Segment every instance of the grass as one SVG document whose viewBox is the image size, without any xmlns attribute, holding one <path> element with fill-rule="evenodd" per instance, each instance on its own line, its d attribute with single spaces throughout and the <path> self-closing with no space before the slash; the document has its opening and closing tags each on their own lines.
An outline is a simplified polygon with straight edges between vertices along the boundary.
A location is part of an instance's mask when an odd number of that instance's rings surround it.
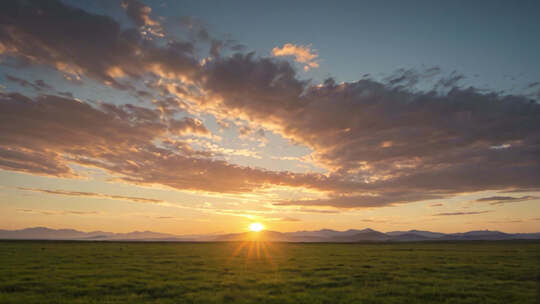
<svg viewBox="0 0 540 304">
<path fill-rule="evenodd" d="M 0 303 L 280 303 L 304 303 L 308 304 L 327 303 L 540 303 L 539 288 L 540 242 L 465 242 L 366 244 L 316 244 L 256 243 L 143 243 L 3 241 L 0 244 Z"/>
</svg>

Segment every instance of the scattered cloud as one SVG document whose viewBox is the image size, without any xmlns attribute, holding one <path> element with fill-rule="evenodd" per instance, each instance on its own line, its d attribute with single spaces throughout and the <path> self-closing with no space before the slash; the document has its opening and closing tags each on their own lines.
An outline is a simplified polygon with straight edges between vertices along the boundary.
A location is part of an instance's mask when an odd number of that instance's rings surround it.
<svg viewBox="0 0 540 304">
<path fill-rule="evenodd" d="M 171 216 L 158 216 L 154 218 L 157 219 L 165 219 L 163 220 L 170 219 L 178 219 L 177 217 Z"/>
<path fill-rule="evenodd" d="M 533 83 L 529 83 L 527 86 L 527 88 L 533 88 L 540 85 L 540 82 L 531 82 Z"/>
<path fill-rule="evenodd" d="M 117 195 L 113 195 L 91 192 L 70 191 L 58 190 L 54 190 L 31 188 L 27 188 L 19 187 L 18 189 L 20 190 L 36 192 L 58 195 L 71 196 L 83 197 L 100 198 L 118 200 L 130 201 L 140 203 L 145 203 L 158 204 L 165 203 L 165 201 L 156 199 L 128 196 Z"/>
<path fill-rule="evenodd" d="M 466 215 L 474 215 L 487 213 L 492 211 L 474 211 L 472 212 L 457 212 L 439 213 L 433 215 L 436 216 L 449 216 Z"/>
<path fill-rule="evenodd" d="M 296 62 L 304 64 L 303 69 L 308 72 L 311 68 L 318 68 L 319 64 L 317 60 L 318 56 L 317 52 L 311 48 L 311 45 L 297 45 L 289 43 L 285 43 L 281 48 L 277 47 L 272 49 L 272 56 L 278 57 L 283 56 L 293 56 Z"/>
<path fill-rule="evenodd" d="M 101 214 L 100 212 L 96 211 L 88 211 L 66 210 L 44 210 L 24 209 L 17 209 L 18 212 L 26 213 L 30 213 L 44 215 L 96 215 Z"/>
<path fill-rule="evenodd" d="M 361 219 L 360 221 L 368 223 L 384 223 L 388 222 L 386 220 L 382 220 L 368 219 Z"/>
<path fill-rule="evenodd" d="M 267 144 L 268 140 L 266 136 L 265 132 L 263 128 L 255 128 L 248 126 L 239 126 L 238 131 L 240 138 L 259 142 L 259 147 L 263 147 Z"/>
<path fill-rule="evenodd" d="M 206 135 L 210 135 L 211 133 L 204 125 L 200 120 L 188 117 L 186 117 L 180 120 L 171 120 L 169 123 L 169 130 L 176 134 L 181 135 L 186 133 L 193 134 Z"/>
<path fill-rule="evenodd" d="M 534 196 L 523 196 L 519 197 L 503 196 L 490 196 L 492 197 L 487 197 L 481 198 L 476 200 L 476 202 L 487 202 L 491 204 L 492 205 L 500 205 L 510 203 L 520 202 L 525 201 L 537 199 L 540 199 L 540 197 Z"/>
<path fill-rule="evenodd" d="M 300 212 L 307 213 L 313 213 L 330 214 L 336 214 L 341 212 L 340 210 L 326 209 L 315 209 L 305 208 L 301 208 L 297 210 Z"/>
<path fill-rule="evenodd" d="M 432 79 L 441 73 L 441 69 L 438 67 L 432 67 L 419 71 L 415 69 L 399 69 L 384 79 L 386 85 L 391 87 L 403 89 L 406 88 L 414 88 L 421 80 Z M 447 87 L 450 85 L 446 85 L 447 79 L 441 78 L 435 86 L 436 89 L 440 86 Z"/>
<path fill-rule="evenodd" d="M 439 80 L 436 85 L 436 88 L 451 89 L 457 86 L 460 81 L 466 78 L 465 77 L 464 75 L 458 74 L 454 71 L 451 75 L 447 76 L 440 79 Z"/>
<path fill-rule="evenodd" d="M 150 17 L 152 10 L 149 6 L 147 6 L 136 0 L 124 0 L 121 5 L 126 11 L 127 16 L 139 27 L 142 29 L 142 34 L 145 35 L 149 33 L 159 37 L 164 37 L 163 30 L 160 23 Z"/>
<path fill-rule="evenodd" d="M 522 223 L 525 221 L 522 219 L 504 219 L 500 220 L 488 221 L 488 223 L 504 224 L 509 223 Z"/>
<path fill-rule="evenodd" d="M 369 208 L 389 206 L 405 203 L 412 201 L 417 201 L 441 198 L 436 194 L 422 193 L 424 194 L 403 192 L 387 192 L 381 195 L 356 195 L 350 196 L 342 195 L 319 199 L 303 200 L 281 201 L 274 202 L 273 204 L 279 206 L 299 205 L 302 206 L 319 206 L 334 207 L 346 209 L 357 208 Z"/>
<path fill-rule="evenodd" d="M 44 81 L 39 79 L 32 82 L 26 80 L 12 75 L 7 74 L 3 77 L 5 77 L 5 79 L 9 81 L 17 84 L 23 87 L 28 87 L 33 89 L 37 91 L 46 90 L 50 90 L 53 88 Z"/>
<path fill-rule="evenodd" d="M 278 219 L 280 220 L 278 221 L 285 222 L 300 222 L 301 220 L 296 218 L 290 217 L 283 217 Z"/>
</svg>

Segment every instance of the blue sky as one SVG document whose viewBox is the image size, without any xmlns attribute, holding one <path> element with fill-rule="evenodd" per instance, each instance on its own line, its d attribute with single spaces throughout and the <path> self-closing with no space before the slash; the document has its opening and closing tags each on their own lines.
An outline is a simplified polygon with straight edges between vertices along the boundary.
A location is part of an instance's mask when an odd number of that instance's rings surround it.
<svg viewBox="0 0 540 304">
<path fill-rule="evenodd" d="M 334 77 L 339 81 L 355 81 L 367 73 L 379 78 L 401 68 L 440 67 L 447 73 L 454 71 L 466 75 L 470 84 L 495 90 L 522 90 L 527 84 L 540 80 L 540 27 L 538 23 L 540 4 L 536 1 L 386 1 L 342 1 L 335 3 L 324 1 L 277 1 L 265 2 L 243 1 L 160 1 L 148 2 L 156 15 L 171 19 L 186 16 L 197 18 L 215 32 L 229 36 L 265 57 L 273 47 L 293 41 L 297 44 L 310 45 L 319 52 L 322 67 L 303 76 L 320 81 L 327 77 Z M 86 3 L 79 1 L 66 1 L 94 11 L 112 15 L 125 22 L 129 22 L 122 11 L 105 1 Z"/>
<path fill-rule="evenodd" d="M 244 1 L 224 2 L 178 1 L 154 8 L 158 14 L 171 17 L 180 14 L 199 17 L 217 31 L 228 34 L 264 56 L 275 46 L 294 41 L 298 44 L 311 44 L 319 53 L 322 60 L 320 69 L 306 76 L 320 80 L 329 76 L 335 77 L 340 81 L 355 81 L 367 73 L 374 75 L 388 74 L 399 68 L 413 68 L 421 66 L 438 66 L 448 72 L 457 71 L 466 75 L 477 85 L 497 89 L 519 88 L 540 78 L 540 52 L 540 27 L 538 23 L 540 4 L 536 1 L 344 1 L 337 3 L 325 1 L 280 1 L 264 2 Z"/>
</svg>

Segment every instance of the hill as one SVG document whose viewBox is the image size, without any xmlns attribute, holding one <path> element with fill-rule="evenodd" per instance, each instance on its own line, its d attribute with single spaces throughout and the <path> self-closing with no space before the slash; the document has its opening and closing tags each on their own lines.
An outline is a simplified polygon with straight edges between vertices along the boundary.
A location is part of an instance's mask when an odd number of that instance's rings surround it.
<svg viewBox="0 0 540 304">
<path fill-rule="evenodd" d="M 72 229 L 52 229 L 44 227 L 34 227 L 18 230 L 0 230 L 0 239 L 15 240 L 75 240 L 98 241 L 134 241 L 201 242 L 212 241 L 216 242 L 235 241 L 297 242 L 321 242 L 340 243 L 363 242 L 407 242 L 430 241 L 457 241 L 494 240 L 540 239 L 540 233 L 529 233 L 513 234 L 496 231 L 482 230 L 447 234 L 435 232 L 417 230 L 401 231 L 393 231 L 385 233 L 368 228 L 362 230 L 352 229 L 341 231 L 326 229 L 311 231 L 281 232 L 273 231 L 249 232 L 213 235 L 178 235 L 148 231 L 137 231 L 126 233 L 117 233 L 100 231 L 84 232 Z"/>
</svg>

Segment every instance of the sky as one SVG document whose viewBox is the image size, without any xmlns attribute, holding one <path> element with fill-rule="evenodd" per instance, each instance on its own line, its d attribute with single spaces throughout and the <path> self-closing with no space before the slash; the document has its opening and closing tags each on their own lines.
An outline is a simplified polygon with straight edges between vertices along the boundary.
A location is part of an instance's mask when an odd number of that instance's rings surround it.
<svg viewBox="0 0 540 304">
<path fill-rule="evenodd" d="M 255 221 L 274 231 L 369 228 L 384 231 L 418 229 L 452 233 L 486 229 L 510 232 L 539 232 L 540 226 L 540 5 L 537 1 L 339 1 L 254 2 L 250 1 L 28 1 L 1 1 L 0 7 L 0 229 L 18 229 L 38 226 L 121 232 L 148 230 L 176 234 L 204 234 L 246 231 Z"/>
</svg>

